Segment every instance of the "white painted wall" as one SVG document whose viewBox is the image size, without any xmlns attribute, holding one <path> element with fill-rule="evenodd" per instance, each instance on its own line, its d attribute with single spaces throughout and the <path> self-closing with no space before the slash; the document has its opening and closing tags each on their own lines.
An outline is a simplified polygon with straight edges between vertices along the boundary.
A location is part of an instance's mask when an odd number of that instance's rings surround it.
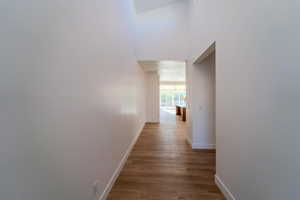
<svg viewBox="0 0 300 200">
<path fill-rule="evenodd" d="M 93 199 L 91 186 L 97 178 L 100 182 L 100 192 L 104 189 L 129 145 L 142 126 L 145 120 L 144 111 L 144 73 L 136 63 L 134 54 L 131 28 L 132 24 L 132 4 L 130 0 L 123 1 L 113 0 L 93 1 L 31 0 L 26 1 L 12 0 L 5 0 L 0 2 L 0 22 L 1 26 L 0 43 L 0 124 L 1 128 L 0 141 L 0 189 L 1 199 L 12 200 L 81 200 Z"/>
<path fill-rule="evenodd" d="M 227 1 L 207 0 L 190 0 L 190 54 L 189 63 L 193 62 L 207 48 L 216 40 L 216 118 L 217 152 L 217 174 L 237 200 L 270 200 L 297 199 L 300 195 L 299 187 L 300 183 L 300 159 L 297 159 L 300 151 L 299 143 L 300 139 L 299 131 L 300 95 L 300 73 L 299 62 L 300 42 L 299 38 L 300 32 L 299 12 L 300 6 L 300 1 L 271 1 L 265 0 L 243 1 L 231 0 Z"/>
<path fill-rule="evenodd" d="M 145 120 L 143 100 L 144 74 L 136 64 L 132 49 L 131 13 L 132 7 L 131 1 L 104 0 L 100 1 L 81 1 L 75 0 L 71 3 L 58 0 L 36 1 L 3 0 L 0 4 L 0 21 L 1 27 L 0 44 L 0 98 L 0 121 L 1 125 L 0 144 L 1 159 L 0 164 L 0 190 L 1 198 L 11 200 L 38 200 L 91 199 L 91 185 L 95 179 L 99 179 L 103 190 L 125 151 Z M 299 1 L 283 1 L 255 0 L 251 1 L 223 0 L 188 0 L 189 8 L 182 2 L 140 14 L 136 17 L 137 33 L 136 50 L 139 60 L 185 60 L 188 54 L 189 67 L 215 40 L 217 45 L 216 62 L 216 97 L 217 175 L 238 200 L 270 200 L 297 199 L 300 195 L 298 188 L 300 177 L 299 143 L 300 137 L 297 131 L 299 127 L 300 77 L 299 58 L 300 46 Z M 189 14 L 189 36 L 187 37 L 186 14 Z M 187 53 L 186 38 L 189 38 L 189 52 Z M 188 67 L 188 74 L 194 73 L 193 68 Z M 188 80 L 188 84 L 194 89 L 195 85 Z"/>
<path fill-rule="evenodd" d="M 167 5 L 171 3 L 175 3 L 173 2 L 178 1 L 180 0 L 150 0 L 152 1 L 146 0 L 134 0 L 135 4 L 135 8 L 138 13 L 143 12 L 150 10 L 159 8 Z"/>
<path fill-rule="evenodd" d="M 192 119 L 192 111 L 191 113 L 192 103 L 191 95 L 192 87 L 192 78 L 193 74 L 189 65 L 192 64 L 188 60 L 184 63 L 186 63 L 185 71 L 186 77 L 186 82 L 185 80 L 186 88 L 186 112 L 187 118 L 186 122 L 187 132 L 186 139 L 188 143 L 192 146 L 193 131 L 192 130 L 193 124 Z"/>
<path fill-rule="evenodd" d="M 160 84 L 159 79 L 159 75 L 157 71 L 153 72 L 147 72 L 146 75 L 146 110 L 147 108 L 146 116 L 147 114 L 146 120 L 147 122 L 151 122 L 156 123 L 160 121 L 160 92 L 159 94 L 160 88 L 159 90 Z"/>
<path fill-rule="evenodd" d="M 215 132 L 215 55 L 214 53 L 209 56 L 205 58 L 202 62 L 196 64 L 192 64 L 188 67 L 193 68 L 193 72 L 191 76 L 193 86 L 191 96 L 191 120 L 192 126 L 188 128 L 191 136 L 192 147 L 196 149 L 208 149 L 215 148 L 216 139 Z"/>
<path fill-rule="evenodd" d="M 187 56 L 187 6 L 186 1 L 178 1 L 166 6 L 144 12 L 138 13 L 136 16 L 136 29 L 137 33 L 136 48 L 137 56 L 139 60 L 186 60 Z"/>
</svg>

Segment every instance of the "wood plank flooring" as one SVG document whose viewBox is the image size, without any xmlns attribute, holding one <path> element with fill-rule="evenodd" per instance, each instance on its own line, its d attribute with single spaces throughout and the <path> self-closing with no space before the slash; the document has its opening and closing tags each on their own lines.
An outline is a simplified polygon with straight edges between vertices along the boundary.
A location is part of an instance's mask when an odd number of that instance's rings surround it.
<svg viewBox="0 0 300 200">
<path fill-rule="evenodd" d="M 226 200 L 217 187 L 214 182 L 215 166 L 215 150 L 192 150 L 190 146 L 186 143 L 186 124 L 178 119 L 176 121 L 175 116 L 173 121 L 169 119 L 159 124 L 146 124 L 121 173 L 111 191 L 107 200 Z"/>
</svg>

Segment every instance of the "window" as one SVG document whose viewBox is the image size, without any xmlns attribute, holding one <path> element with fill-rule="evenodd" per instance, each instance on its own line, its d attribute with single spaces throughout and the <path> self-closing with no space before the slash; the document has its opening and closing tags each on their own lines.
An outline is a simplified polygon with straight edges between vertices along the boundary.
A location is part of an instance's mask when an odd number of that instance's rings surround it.
<svg viewBox="0 0 300 200">
<path fill-rule="evenodd" d="M 180 84 L 176 85 L 160 85 L 160 105 L 162 108 L 171 109 L 175 109 L 175 106 L 178 104 L 185 104 L 186 92 L 186 86 L 183 84 Z"/>
</svg>

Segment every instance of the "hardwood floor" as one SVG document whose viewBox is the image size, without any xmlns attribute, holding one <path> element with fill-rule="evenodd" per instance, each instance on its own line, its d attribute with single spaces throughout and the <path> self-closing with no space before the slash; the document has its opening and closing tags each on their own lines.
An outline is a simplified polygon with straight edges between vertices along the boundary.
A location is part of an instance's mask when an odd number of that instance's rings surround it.
<svg viewBox="0 0 300 200">
<path fill-rule="evenodd" d="M 190 146 L 186 143 L 185 134 L 186 136 L 186 123 L 175 119 L 174 115 L 174 120 L 170 119 L 162 119 L 161 124 L 153 124 L 147 123 L 144 128 L 135 146 L 132 151 L 126 164 L 111 191 L 107 200 L 223 200 L 225 199 L 217 187 L 214 182 L 215 166 L 215 150 L 192 150 Z"/>
</svg>

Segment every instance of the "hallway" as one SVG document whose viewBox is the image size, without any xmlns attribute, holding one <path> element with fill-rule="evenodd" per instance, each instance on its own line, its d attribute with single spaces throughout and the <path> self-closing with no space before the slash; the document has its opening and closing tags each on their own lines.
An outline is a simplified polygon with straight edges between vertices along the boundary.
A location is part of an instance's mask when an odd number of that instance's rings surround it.
<svg viewBox="0 0 300 200">
<path fill-rule="evenodd" d="M 149 123 L 146 124 L 136 144 L 131 153 L 127 162 L 115 184 L 108 198 L 110 200 L 189 200 L 220 200 L 224 199 L 214 182 L 215 166 L 215 151 L 211 150 L 193 150 L 186 142 L 185 136 L 186 132 L 186 124 L 178 119 L 171 120 L 172 116 L 169 114 L 161 111 L 161 124 Z"/>
</svg>

